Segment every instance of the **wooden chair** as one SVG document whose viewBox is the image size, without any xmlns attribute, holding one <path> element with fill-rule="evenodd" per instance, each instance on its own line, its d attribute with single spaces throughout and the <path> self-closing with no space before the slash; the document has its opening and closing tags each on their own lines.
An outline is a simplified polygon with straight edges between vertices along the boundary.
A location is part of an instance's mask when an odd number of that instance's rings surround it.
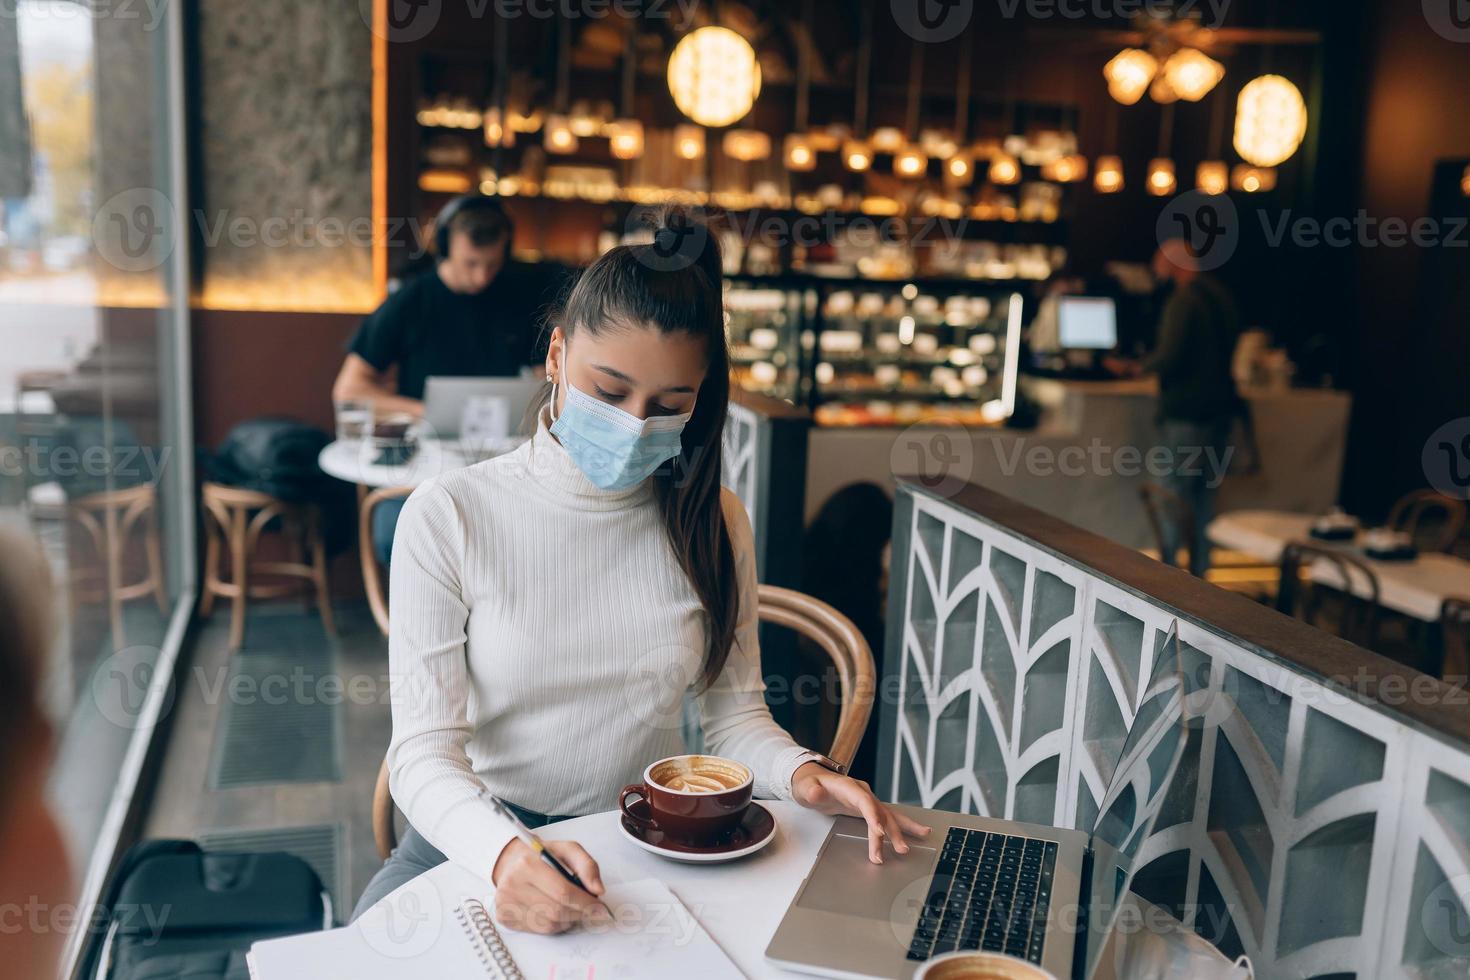
<svg viewBox="0 0 1470 980">
<path fill-rule="evenodd" d="M 202 493 L 207 541 L 200 615 L 210 617 L 216 596 L 231 599 L 230 650 L 238 649 L 243 643 L 248 600 L 314 593 L 324 628 L 332 635 L 336 632 L 329 594 L 325 548 L 319 509 L 313 504 L 290 503 L 259 491 L 205 482 Z M 291 549 L 289 561 L 266 561 L 255 558 L 262 534 L 279 528 Z M 299 578 L 305 582 L 255 582 L 256 576 Z M 230 561 L 230 578 L 222 576 L 221 562 L 227 548 Z"/>
<path fill-rule="evenodd" d="M 1449 682 L 1464 686 L 1470 683 L 1470 597 L 1451 596 L 1443 600 L 1439 620 L 1439 676 Z"/>
<path fill-rule="evenodd" d="M 129 488 L 98 492 L 67 500 L 66 516 L 71 523 L 85 530 L 101 563 L 101 569 L 80 568 L 71 577 L 72 596 L 76 602 L 107 602 L 112 642 L 119 649 L 127 644 L 121 608 L 126 601 L 153 596 L 161 614 L 168 615 L 169 607 L 164 578 L 156 490 L 152 484 L 143 484 Z M 136 529 L 141 537 L 146 572 L 142 578 L 134 582 L 124 582 L 124 566 L 129 541 Z"/>
<path fill-rule="evenodd" d="M 1268 595 L 1276 586 L 1276 568 L 1249 555 L 1213 547 L 1208 541 L 1200 542 L 1195 540 L 1194 512 L 1189 503 L 1177 494 L 1157 484 L 1145 483 L 1139 486 L 1139 495 L 1155 540 L 1158 560 L 1189 570 L 1189 558 L 1196 547 L 1211 548 L 1210 565 L 1204 576 L 1205 580 L 1222 588 L 1257 596 Z M 1165 528 L 1168 521 L 1176 522 L 1179 529 L 1180 551 L 1166 560 L 1167 540 Z"/>
<path fill-rule="evenodd" d="M 1387 520 L 1387 526 L 1395 530 L 1405 532 L 1421 551 L 1449 552 L 1465 527 L 1467 516 L 1466 502 L 1443 495 L 1431 489 L 1420 489 L 1404 495 L 1392 507 Z"/>
<path fill-rule="evenodd" d="M 1290 542 L 1283 548 L 1280 565 L 1280 584 L 1277 600 L 1277 610 L 1321 628 L 1322 586 L 1308 575 L 1312 566 L 1320 562 L 1333 568 L 1326 586 L 1343 594 L 1337 612 L 1337 635 L 1370 649 L 1375 649 L 1380 605 L 1380 587 L 1377 575 L 1365 561 L 1345 551 L 1302 542 Z"/>
<path fill-rule="evenodd" d="M 373 617 L 383 636 L 388 636 L 390 622 L 386 588 L 383 579 L 383 569 L 376 557 L 372 533 L 372 515 L 376 508 L 387 501 L 406 499 L 413 491 L 413 486 L 379 488 L 361 498 L 359 505 L 359 532 L 358 536 L 361 568 L 365 591 Z"/>
<path fill-rule="evenodd" d="M 869 722 L 876 688 L 875 666 L 870 648 L 860 632 L 848 618 L 829 605 L 798 591 L 763 584 L 758 587 L 758 614 L 761 621 L 789 628 L 812 641 L 830 656 L 838 676 L 842 700 L 841 712 L 832 744 L 826 754 L 844 765 L 850 765 Z M 374 837 L 380 857 L 386 860 L 397 842 L 393 802 L 389 785 L 389 771 L 386 757 L 380 765 L 372 802 L 372 822 Z"/>
</svg>

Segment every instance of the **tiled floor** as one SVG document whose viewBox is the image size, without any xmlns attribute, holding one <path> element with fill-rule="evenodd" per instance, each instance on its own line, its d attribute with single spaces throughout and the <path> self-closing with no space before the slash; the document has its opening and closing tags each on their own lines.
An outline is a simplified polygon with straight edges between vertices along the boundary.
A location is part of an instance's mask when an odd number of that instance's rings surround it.
<svg viewBox="0 0 1470 980">
<path fill-rule="evenodd" d="M 231 684 L 231 653 L 227 650 L 228 610 L 220 610 L 196 632 L 190 657 L 181 669 L 169 742 L 145 826 L 148 837 L 187 837 L 268 829 L 335 828 L 340 853 L 335 855 L 339 881 L 326 883 L 339 893 L 338 918 L 343 918 L 379 864 L 371 834 L 370 807 L 374 782 L 391 730 L 387 692 L 387 646 L 364 606 L 337 608 L 338 638 L 327 637 L 316 614 L 295 601 L 252 605 L 244 652 L 279 654 L 317 649 L 312 644 L 328 645 L 336 664 L 321 678 L 312 673 L 320 657 L 301 657 L 310 669 L 280 677 L 274 689 L 255 676 L 246 687 Z M 226 729 L 220 722 L 227 702 L 259 699 L 280 711 L 283 725 L 290 724 L 293 702 L 315 697 L 333 703 L 340 780 L 315 782 L 266 782 L 226 789 L 211 788 L 211 765 Z M 281 752 L 279 738 L 261 751 Z M 299 750 L 323 748 L 301 744 Z"/>
</svg>

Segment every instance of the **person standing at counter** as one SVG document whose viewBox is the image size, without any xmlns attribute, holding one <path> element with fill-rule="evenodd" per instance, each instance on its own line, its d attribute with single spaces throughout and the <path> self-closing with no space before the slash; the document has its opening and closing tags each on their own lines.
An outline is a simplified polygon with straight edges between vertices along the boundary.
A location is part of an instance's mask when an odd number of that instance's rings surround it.
<svg viewBox="0 0 1470 980">
<path fill-rule="evenodd" d="M 425 384 L 429 376 L 516 376 L 535 359 L 542 311 L 555 300 L 564 280 L 560 267 L 516 262 L 509 257 L 515 227 L 496 198 L 475 194 L 457 198 L 446 205 L 435 222 L 435 267 L 406 281 L 361 323 L 331 391 L 334 402 L 370 401 L 375 414 L 398 413 L 422 416 Z M 393 534 L 403 503 L 389 500 L 374 510 L 372 534 L 377 559 L 387 566 L 391 557 Z"/>
<path fill-rule="evenodd" d="M 1154 350 L 1139 363 L 1110 357 L 1108 365 L 1116 374 L 1157 374 L 1159 386 L 1159 422 L 1161 443 L 1172 451 L 1173 468 L 1161 482 L 1190 506 L 1195 546 L 1190 555 L 1190 572 L 1202 577 L 1209 568 L 1209 546 L 1205 530 L 1211 519 L 1221 473 L 1207 461 L 1229 460 L 1226 451 L 1235 419 L 1242 414 L 1242 403 L 1231 372 L 1232 357 L 1241 328 L 1237 306 L 1228 288 L 1215 277 L 1200 270 L 1197 258 L 1183 238 L 1166 240 L 1153 257 L 1154 276 L 1173 287 L 1163 306 Z M 1165 516 L 1165 561 L 1172 562 L 1184 536 L 1173 515 Z"/>
</svg>

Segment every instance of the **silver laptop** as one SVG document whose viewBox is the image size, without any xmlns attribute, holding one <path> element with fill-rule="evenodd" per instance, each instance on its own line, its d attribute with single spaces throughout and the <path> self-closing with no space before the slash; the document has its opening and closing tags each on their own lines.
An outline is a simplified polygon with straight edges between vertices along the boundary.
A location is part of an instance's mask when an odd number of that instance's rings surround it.
<svg viewBox="0 0 1470 980">
<path fill-rule="evenodd" d="M 870 863 L 865 822 L 839 816 L 764 954 L 771 963 L 801 972 L 843 978 L 909 978 L 925 959 L 956 949 L 994 950 L 1025 958 L 1063 979 L 1096 977 L 1102 950 L 1134 870 L 1134 861 L 1166 797 L 1185 745 L 1184 689 L 1175 622 L 1156 651 L 1153 678 L 1126 738 L 1092 833 L 905 806 L 896 808 L 932 829 L 930 835 L 903 856 L 886 850 L 881 866 Z"/>
<path fill-rule="evenodd" d="M 482 438 L 503 438 L 519 432 L 524 415 L 532 399 L 543 383 L 539 376 L 533 373 L 517 377 L 431 376 L 426 379 L 424 396 L 425 418 L 431 432 L 441 439 L 459 438 L 467 404 L 473 399 L 500 400 L 504 403 L 497 416 L 503 417 L 505 432 L 480 433 Z"/>
</svg>

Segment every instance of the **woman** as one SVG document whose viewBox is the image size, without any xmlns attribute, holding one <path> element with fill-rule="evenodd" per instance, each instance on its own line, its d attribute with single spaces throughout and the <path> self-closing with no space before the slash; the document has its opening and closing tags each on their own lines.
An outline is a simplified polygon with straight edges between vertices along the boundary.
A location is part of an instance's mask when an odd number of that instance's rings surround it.
<svg viewBox="0 0 1470 980">
<path fill-rule="evenodd" d="M 0 646 L 0 808 L 0 911 L 8 912 L 0 922 L 0 933 L 7 933 L 4 957 L 0 957 L 0 980 L 56 976 L 59 951 L 66 937 L 61 930 L 24 927 L 38 915 L 47 916 L 70 897 L 69 863 L 61 834 L 45 800 L 45 782 L 51 765 L 53 734 L 38 702 L 42 664 L 52 642 L 51 617 L 53 610 L 47 565 L 35 543 L 10 531 L 0 531 Z"/>
<path fill-rule="evenodd" d="M 530 825 L 608 809 L 650 761 L 684 752 L 680 711 L 686 688 L 695 690 L 707 752 L 738 759 L 756 773 L 756 794 L 867 819 L 872 860 L 880 863 L 883 840 L 905 853 L 904 835 L 928 831 L 879 803 L 866 784 L 824 769 L 773 722 L 764 702 L 757 639 L 755 566 L 751 528 L 739 501 L 720 487 L 720 452 L 729 385 L 718 248 L 704 227 L 675 211 L 656 232 L 654 244 L 612 248 L 579 278 L 552 333 L 546 363 L 547 390 L 533 438 L 513 454 L 440 476 L 417 489 L 402 512 L 391 569 L 393 736 L 388 755 L 393 796 L 411 823 L 403 843 L 366 889 L 357 912 L 446 857 L 496 883 L 496 917 L 514 928 L 557 933 L 600 909 L 598 865 L 576 842 L 548 845 L 588 886 L 577 890 L 537 859 L 480 797 L 485 790 L 513 803 Z"/>
</svg>

